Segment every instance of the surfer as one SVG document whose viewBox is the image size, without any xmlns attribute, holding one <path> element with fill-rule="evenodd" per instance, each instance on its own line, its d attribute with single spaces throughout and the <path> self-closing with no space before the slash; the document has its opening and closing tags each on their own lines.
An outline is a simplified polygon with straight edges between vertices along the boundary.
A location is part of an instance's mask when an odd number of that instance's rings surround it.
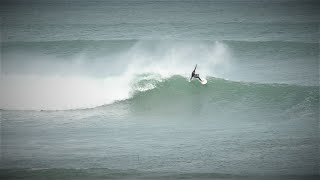
<svg viewBox="0 0 320 180">
<path fill-rule="evenodd" d="M 197 63 L 193 71 L 190 79 L 191 82 L 192 78 L 197 78 L 201 81 L 202 81 L 199 76 L 199 74 L 195 74 L 195 71 L 197 67 Z"/>
</svg>

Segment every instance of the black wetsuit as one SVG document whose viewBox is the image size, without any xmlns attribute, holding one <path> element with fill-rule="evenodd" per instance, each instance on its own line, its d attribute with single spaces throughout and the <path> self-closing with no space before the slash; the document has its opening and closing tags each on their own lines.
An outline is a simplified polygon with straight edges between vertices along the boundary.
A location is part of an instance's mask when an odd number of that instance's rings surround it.
<svg viewBox="0 0 320 180">
<path fill-rule="evenodd" d="M 202 81 L 200 77 L 199 78 L 199 74 L 195 74 L 195 71 L 197 67 L 197 66 L 196 64 L 195 68 L 192 73 L 190 80 L 193 78 L 197 78 L 201 81 Z"/>
</svg>

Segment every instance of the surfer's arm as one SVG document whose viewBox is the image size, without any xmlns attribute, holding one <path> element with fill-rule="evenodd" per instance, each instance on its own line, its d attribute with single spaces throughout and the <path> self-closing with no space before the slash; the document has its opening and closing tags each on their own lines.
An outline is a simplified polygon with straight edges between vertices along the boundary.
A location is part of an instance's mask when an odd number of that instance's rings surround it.
<svg viewBox="0 0 320 180">
<path fill-rule="evenodd" d="M 197 67 L 197 63 L 194 69 L 194 71 L 195 71 Z"/>
</svg>

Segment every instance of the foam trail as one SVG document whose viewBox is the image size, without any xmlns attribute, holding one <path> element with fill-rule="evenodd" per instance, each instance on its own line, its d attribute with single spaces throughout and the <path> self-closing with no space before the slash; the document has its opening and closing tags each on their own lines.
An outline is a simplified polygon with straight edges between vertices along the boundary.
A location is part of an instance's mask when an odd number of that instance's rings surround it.
<svg viewBox="0 0 320 180">
<path fill-rule="evenodd" d="M 1 83 L 1 109 L 26 110 L 61 110 L 74 109 L 91 108 L 114 102 L 116 100 L 121 100 L 129 97 L 129 83 L 124 79 L 127 77 L 117 77 L 101 79 L 96 79 L 85 77 L 63 77 L 59 76 L 53 77 L 43 77 L 31 75 L 26 76 L 16 75 L 12 75 L 8 76 L 2 76 Z"/>
<path fill-rule="evenodd" d="M 156 87 L 155 83 L 148 81 L 147 84 L 138 84 L 142 80 L 148 78 L 156 81 L 160 81 L 164 78 L 168 78 L 174 75 L 181 75 L 188 78 L 195 64 L 198 64 L 198 71 L 203 78 L 207 75 L 214 76 L 220 71 L 214 71 L 215 67 L 220 66 L 227 67 L 230 57 L 228 49 L 223 43 L 216 42 L 209 45 L 201 42 L 194 43 L 172 42 L 169 41 L 154 43 L 150 46 L 150 41 L 142 41 L 137 43 L 129 50 L 118 55 L 116 60 L 124 60 L 129 64 L 121 69 L 120 73 L 110 75 L 104 78 L 99 78 L 77 74 L 71 75 L 48 75 L 26 74 L 10 74 L 2 75 L 1 80 L 1 91 L 0 96 L 1 100 L 0 109 L 25 110 L 62 110 L 91 108 L 130 98 L 134 91 L 145 91 Z M 81 65 L 85 65 L 90 63 L 82 59 Z M 73 67 L 79 64 L 72 64 Z M 139 77 L 142 73 L 144 75 Z"/>
</svg>

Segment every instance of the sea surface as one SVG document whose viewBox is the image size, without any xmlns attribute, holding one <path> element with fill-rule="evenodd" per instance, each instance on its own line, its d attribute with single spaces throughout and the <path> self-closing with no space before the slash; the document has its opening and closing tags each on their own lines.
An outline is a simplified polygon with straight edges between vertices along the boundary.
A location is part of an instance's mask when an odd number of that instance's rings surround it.
<svg viewBox="0 0 320 180">
<path fill-rule="evenodd" d="M 236 0 L 230 1 L 156 0 L 110 0 L 106 1 L 64 0 L 4 0 L 0 2 L 1 28 L 1 75 L 0 82 L 1 152 L 0 179 L 318 179 L 320 170 L 319 129 L 319 50 L 320 2 L 315 0 L 304 1 L 292 0 Z M 201 78 L 209 81 L 205 86 L 196 79 L 190 80 L 190 75 L 196 64 Z"/>
</svg>

